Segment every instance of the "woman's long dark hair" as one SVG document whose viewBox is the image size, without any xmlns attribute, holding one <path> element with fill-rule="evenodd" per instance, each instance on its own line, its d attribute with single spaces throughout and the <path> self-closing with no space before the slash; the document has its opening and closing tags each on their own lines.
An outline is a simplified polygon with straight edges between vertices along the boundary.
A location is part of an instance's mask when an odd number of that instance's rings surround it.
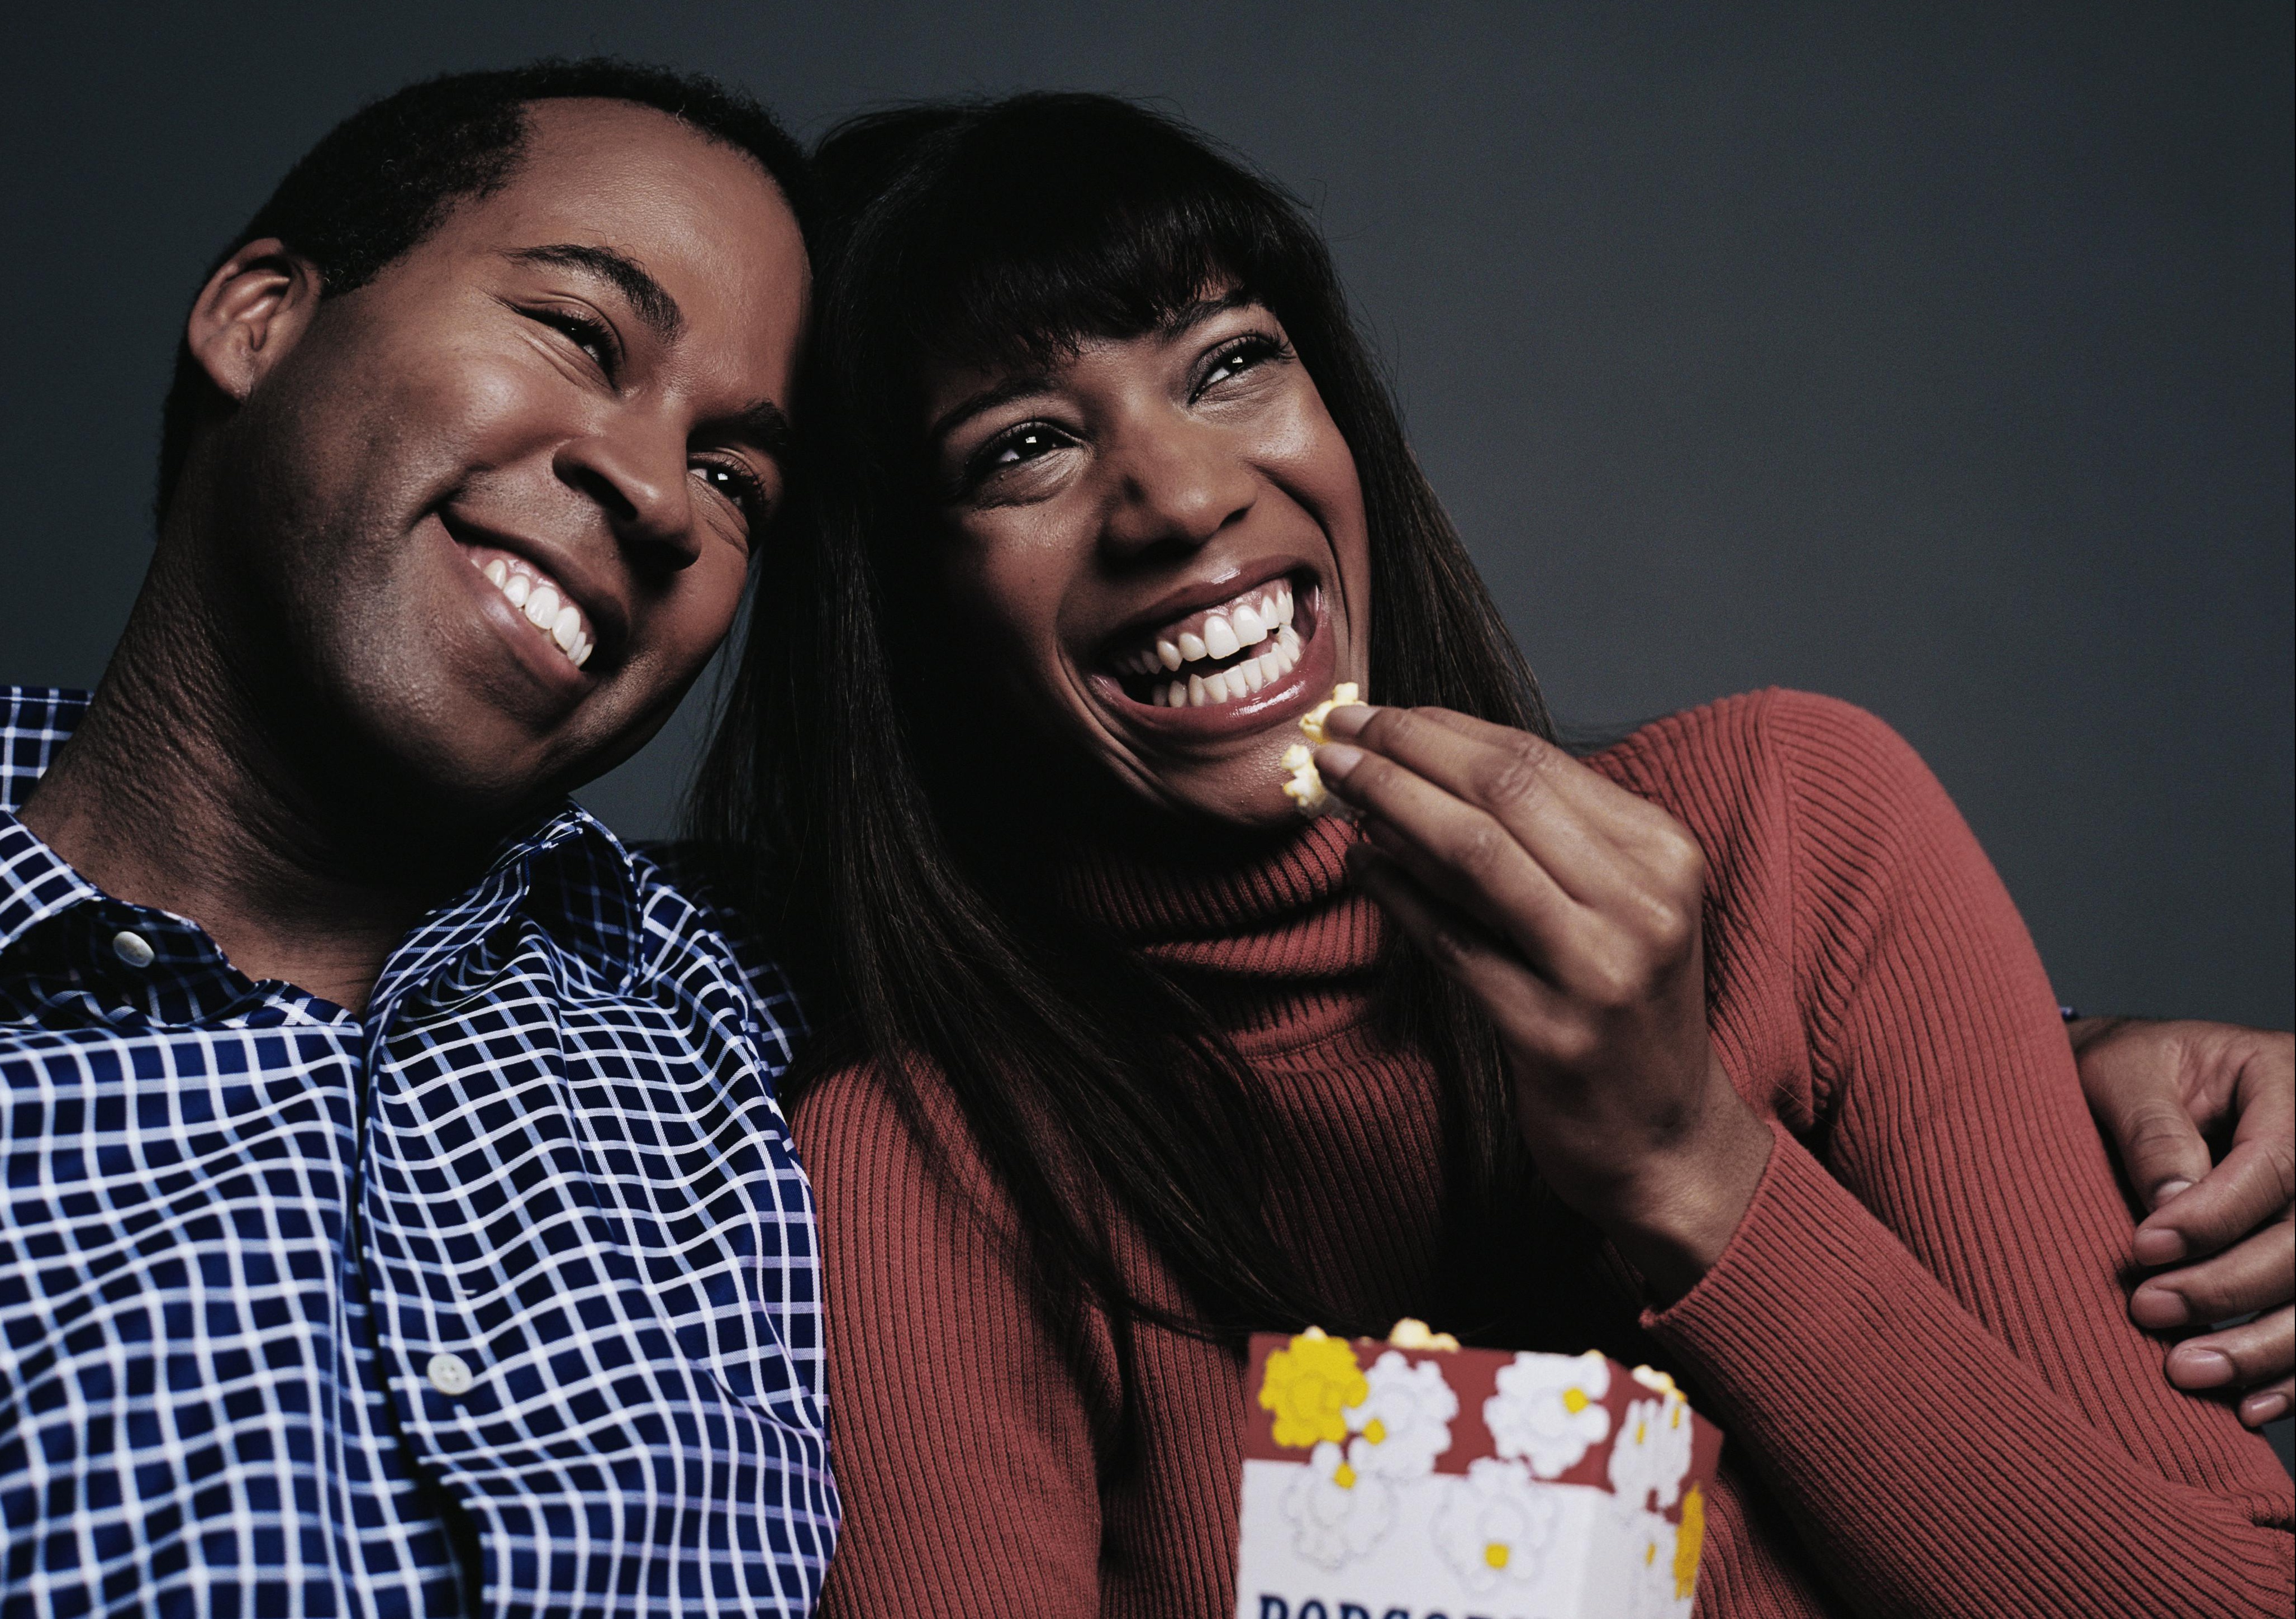
<svg viewBox="0 0 2296 1619">
<path fill-rule="evenodd" d="M 1172 121 L 1111 97 L 1049 94 L 865 115 L 833 130 L 817 153 L 825 211 L 806 421 L 811 484 L 764 560 L 746 646 L 695 795 L 691 830 L 725 867 L 810 992 L 818 1042 L 796 1083 L 833 1064 L 872 1061 L 929 1141 L 918 1076 L 936 1073 L 1016 1213 L 1042 1304 L 1058 1319 L 1095 1300 L 1125 1329 L 1144 1320 L 1221 1338 L 1307 1324 L 1372 1330 L 1317 1294 L 1278 1247 L 1263 1199 L 1266 1130 L 1248 1071 L 1200 1006 L 1136 955 L 1050 904 L 1030 877 L 1037 806 L 1048 790 L 1071 817 L 1099 789 L 1061 775 L 949 696 L 968 684 L 941 624 L 931 548 L 944 542 L 926 482 L 922 378 L 938 364 L 1054 360 L 1084 339 L 1141 336 L 1212 289 L 1244 288 L 1277 315 L 1356 459 L 1368 521 L 1372 576 L 1370 665 L 1382 702 L 1439 705 L 1549 735 L 1537 687 L 1406 444 L 1388 389 L 1354 326 L 1322 240 L 1290 198 Z M 1512 1171 L 1510 1108 L 1490 1031 L 1439 972 L 1399 948 L 1385 968 L 1382 1016 L 1442 1075 L 1450 1220 L 1492 1207 Z M 1145 1298 L 1112 1252 L 1111 1219 L 1130 1222 L 1169 1270 L 1184 1298 Z"/>
</svg>

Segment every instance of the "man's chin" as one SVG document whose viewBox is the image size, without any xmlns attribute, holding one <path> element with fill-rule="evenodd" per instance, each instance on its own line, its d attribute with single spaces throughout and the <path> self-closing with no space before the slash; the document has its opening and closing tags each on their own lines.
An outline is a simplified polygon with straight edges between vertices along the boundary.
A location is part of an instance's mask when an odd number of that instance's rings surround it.
<svg viewBox="0 0 2296 1619">
<path fill-rule="evenodd" d="M 340 812 L 360 822 L 373 838 L 412 850 L 430 838 L 445 847 L 488 843 L 563 796 L 567 782 L 579 776 L 579 760 L 559 757 L 562 750 L 495 711 L 439 715 L 436 723 L 418 728 L 386 723 L 371 729 L 365 747 L 330 751 L 323 790 L 337 800 Z"/>
</svg>

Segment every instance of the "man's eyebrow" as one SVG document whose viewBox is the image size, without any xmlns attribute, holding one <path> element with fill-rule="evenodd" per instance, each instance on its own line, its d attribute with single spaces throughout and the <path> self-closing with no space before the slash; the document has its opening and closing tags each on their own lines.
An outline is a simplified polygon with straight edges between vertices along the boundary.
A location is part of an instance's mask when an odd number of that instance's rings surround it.
<svg viewBox="0 0 2296 1619">
<path fill-rule="evenodd" d="M 589 244 L 558 243 L 517 250 L 506 256 L 517 263 L 553 265 L 584 271 L 615 286 L 638 317 L 663 342 L 674 342 L 683 329 L 683 312 L 669 293 L 638 262 L 613 249 Z"/>
<path fill-rule="evenodd" d="M 726 419 L 723 430 L 728 436 L 750 444 L 776 460 L 786 462 L 792 442 L 792 428 L 783 409 L 770 399 L 760 399 Z"/>
<path fill-rule="evenodd" d="M 1017 398 L 1048 389 L 1053 383 L 1049 372 L 1030 371 L 1012 374 L 960 401 L 933 421 L 928 432 L 928 441 L 936 444 L 966 420 Z"/>
</svg>

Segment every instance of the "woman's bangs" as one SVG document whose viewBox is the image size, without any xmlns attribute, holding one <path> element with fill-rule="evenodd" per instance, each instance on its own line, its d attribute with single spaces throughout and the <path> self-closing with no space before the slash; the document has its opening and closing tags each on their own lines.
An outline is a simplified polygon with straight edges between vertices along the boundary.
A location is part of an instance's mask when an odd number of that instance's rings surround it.
<svg viewBox="0 0 2296 1619">
<path fill-rule="evenodd" d="M 1065 151 L 1048 151 L 1027 139 L 1027 130 L 997 131 L 965 154 L 905 276 L 912 350 L 945 364 L 1050 365 L 1088 339 L 1136 338 L 1156 330 L 1205 297 L 1242 286 L 1266 296 L 1282 277 L 1280 208 L 1255 183 L 1141 118 L 1115 142 L 1069 143 Z"/>
</svg>

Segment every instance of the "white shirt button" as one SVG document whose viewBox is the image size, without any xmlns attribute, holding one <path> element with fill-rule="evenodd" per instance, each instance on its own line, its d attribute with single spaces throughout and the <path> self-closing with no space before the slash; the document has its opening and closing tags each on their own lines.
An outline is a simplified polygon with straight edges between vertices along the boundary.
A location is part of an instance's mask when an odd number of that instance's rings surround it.
<svg viewBox="0 0 2296 1619">
<path fill-rule="evenodd" d="M 150 966 L 155 958 L 154 948 L 142 936 L 134 931 L 123 930 L 113 935 L 111 946 L 116 956 L 127 966 L 140 969 Z"/>
<path fill-rule="evenodd" d="M 474 1379 L 471 1369 L 462 1358 L 450 1353 L 442 1353 L 430 1357 L 426 1369 L 429 1380 L 439 1392 L 449 1397 L 459 1397 L 471 1388 Z"/>
</svg>

